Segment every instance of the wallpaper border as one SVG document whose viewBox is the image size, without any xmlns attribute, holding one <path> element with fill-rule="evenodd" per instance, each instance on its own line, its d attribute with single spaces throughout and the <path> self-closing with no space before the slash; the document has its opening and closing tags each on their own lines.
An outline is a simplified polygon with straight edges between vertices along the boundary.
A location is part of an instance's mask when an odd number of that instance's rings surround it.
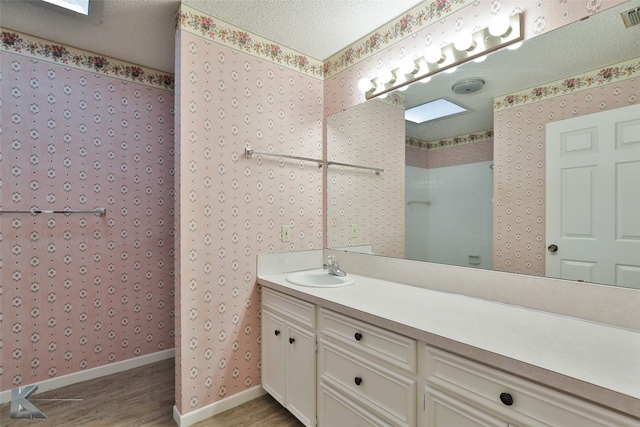
<svg viewBox="0 0 640 427">
<path fill-rule="evenodd" d="M 494 98 L 494 112 L 500 111 L 562 96 L 572 93 L 579 92 L 601 86 L 607 85 L 637 77 L 640 75 L 640 58 L 635 58 L 630 60 L 594 70 L 581 74 L 514 93 Z"/>
<path fill-rule="evenodd" d="M 280 45 L 193 8 L 182 4 L 177 16 L 177 28 L 230 48 L 322 80 L 330 77 L 380 52 L 383 48 L 400 41 L 438 20 L 471 4 L 477 0 L 438 0 L 428 3 L 424 3 L 413 8 L 337 53 L 323 61 L 309 57 L 292 49 Z"/>
<path fill-rule="evenodd" d="M 159 89 L 174 91 L 175 87 L 175 79 L 173 74 L 166 73 L 103 56 L 79 49 L 59 44 L 6 28 L 0 26 L 2 51 L 46 62 L 110 77 Z"/>
<path fill-rule="evenodd" d="M 431 142 L 421 140 L 416 138 L 406 137 L 405 141 L 405 145 L 414 148 L 426 150 L 434 150 L 473 143 L 486 141 L 492 139 L 494 135 L 493 129 L 487 130 L 466 134 Z"/>
<path fill-rule="evenodd" d="M 465 7 L 476 2 L 478 0 L 437 0 L 429 3 L 425 2 L 411 9 L 364 37 L 353 43 L 343 50 L 326 59 L 323 66 L 323 77 L 328 78 L 380 52 L 383 48 L 407 38 L 413 34 L 436 21 Z"/>
<path fill-rule="evenodd" d="M 182 4 L 177 16 L 177 25 L 179 29 L 229 48 L 290 69 L 295 70 L 316 78 L 322 80 L 323 62 L 309 57 L 292 49 L 280 45 L 207 14 Z"/>
</svg>

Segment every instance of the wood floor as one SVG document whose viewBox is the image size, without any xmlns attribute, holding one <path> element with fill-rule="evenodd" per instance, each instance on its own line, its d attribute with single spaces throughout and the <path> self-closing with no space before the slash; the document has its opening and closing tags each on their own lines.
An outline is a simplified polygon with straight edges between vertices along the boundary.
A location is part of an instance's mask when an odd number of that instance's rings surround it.
<svg viewBox="0 0 640 427">
<path fill-rule="evenodd" d="M 40 391 L 29 399 L 32 403 L 46 415 L 48 419 L 12 419 L 9 415 L 9 403 L 0 406 L 0 427 L 7 427 L 130 427 L 175 427 L 177 423 L 173 420 L 174 392 L 174 359 L 170 359 L 142 367 L 89 381 L 46 392 Z M 299 427 L 303 425 L 268 394 L 192 426 L 196 427 L 252 427 L 263 426 L 286 427 Z M 56 398 L 83 398 L 82 402 L 36 400 Z"/>
</svg>

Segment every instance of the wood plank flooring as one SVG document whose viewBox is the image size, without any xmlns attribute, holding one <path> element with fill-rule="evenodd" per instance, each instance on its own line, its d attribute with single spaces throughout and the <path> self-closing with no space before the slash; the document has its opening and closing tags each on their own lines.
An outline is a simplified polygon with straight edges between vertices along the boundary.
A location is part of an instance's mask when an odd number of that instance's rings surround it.
<svg viewBox="0 0 640 427">
<path fill-rule="evenodd" d="M 173 420 L 174 392 L 174 358 L 157 363 L 54 390 L 48 391 L 41 390 L 29 399 L 49 418 L 45 419 L 12 419 L 9 414 L 10 404 L 0 405 L 0 427 L 175 427 L 177 423 Z M 259 398 L 193 425 L 195 427 L 301 427 L 301 423 L 268 394 Z M 38 399 L 83 398 L 82 402 L 70 401 L 66 402 L 39 400 Z"/>
</svg>

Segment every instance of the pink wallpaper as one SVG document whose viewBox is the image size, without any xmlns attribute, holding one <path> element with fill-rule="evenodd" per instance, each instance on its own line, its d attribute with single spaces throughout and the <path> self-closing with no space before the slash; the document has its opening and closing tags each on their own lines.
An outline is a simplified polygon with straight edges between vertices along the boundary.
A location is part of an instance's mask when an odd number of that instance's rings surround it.
<svg viewBox="0 0 640 427">
<path fill-rule="evenodd" d="M 176 369 L 176 401 L 180 413 L 184 414 L 260 384 L 260 297 L 256 284 L 256 258 L 258 254 L 323 248 L 323 172 L 314 164 L 263 156 L 245 159 L 244 147 L 321 159 L 323 147 L 322 81 L 215 43 L 182 28 L 176 49 L 179 70 L 176 76 L 178 119 L 179 158 L 175 171 L 180 177 L 178 191 L 179 205 L 177 253 L 179 268 L 176 284 L 179 294 L 179 324 Z M 280 242 L 281 225 L 291 226 L 291 242 Z"/>
<path fill-rule="evenodd" d="M 372 245 L 375 254 L 397 257 L 405 257 L 404 226 L 405 137 L 404 110 L 378 101 L 372 101 L 326 118 L 327 124 L 327 160 L 338 162 L 385 169 L 378 176 L 375 172 L 334 166 L 329 167 L 327 174 L 327 247 L 336 248 L 364 245 Z M 352 225 L 357 227 L 357 237 L 352 236 Z"/>
<path fill-rule="evenodd" d="M 577 0 L 567 1 L 509 0 L 482 0 L 473 2 L 458 10 L 453 6 L 461 0 L 439 0 L 435 2 L 425 2 L 430 12 L 434 7 L 442 13 L 442 18 L 424 27 L 420 26 L 412 27 L 409 23 L 417 19 L 407 19 L 405 15 L 397 18 L 397 28 L 386 37 L 379 34 L 374 45 L 368 41 L 362 46 L 347 49 L 349 59 L 345 59 L 343 52 L 341 61 L 349 64 L 340 66 L 341 71 L 326 79 L 324 84 L 325 102 L 325 114 L 330 115 L 365 101 L 365 95 L 357 89 L 360 78 L 376 76 L 384 67 L 397 67 L 404 57 L 416 58 L 424 55 L 429 45 L 442 45 L 451 43 L 456 34 L 462 30 L 484 28 L 494 14 L 505 13 L 509 15 L 519 12 L 523 13 L 524 19 L 525 39 L 531 38 L 618 4 L 623 2 L 619 0 Z M 401 32 L 404 38 L 397 37 Z M 440 4 L 445 5 L 442 10 Z"/>
<path fill-rule="evenodd" d="M 0 205 L 4 210 L 31 209 L 92 209 L 105 206 L 107 213 L 103 218 L 90 214 L 1 214 L 0 219 L 0 312 L 0 388 L 4 390 L 174 347 L 173 256 L 173 94 L 167 91 L 9 53 L 1 52 L 2 143 L 0 147 Z"/>
<path fill-rule="evenodd" d="M 493 160 L 493 139 L 486 140 L 436 149 L 424 149 L 407 146 L 405 165 L 416 167 L 427 169 L 436 168 L 488 161 Z"/>
<path fill-rule="evenodd" d="M 640 98 L 640 80 L 635 78 L 559 97 L 495 112 L 494 120 L 495 142 L 494 191 L 494 269 L 535 275 L 544 275 L 546 247 L 545 235 L 545 136 L 547 123 L 606 110 L 610 110 L 637 103 Z"/>
</svg>

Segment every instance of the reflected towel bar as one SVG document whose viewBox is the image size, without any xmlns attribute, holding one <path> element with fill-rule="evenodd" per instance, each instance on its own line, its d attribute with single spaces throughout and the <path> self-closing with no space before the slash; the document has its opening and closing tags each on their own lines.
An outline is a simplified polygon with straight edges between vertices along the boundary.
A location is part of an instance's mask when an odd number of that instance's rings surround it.
<svg viewBox="0 0 640 427">
<path fill-rule="evenodd" d="M 419 204 L 430 205 L 431 203 L 430 201 L 426 201 L 414 200 L 415 201 L 411 201 L 407 202 L 407 205 L 415 204 Z"/>
<path fill-rule="evenodd" d="M 41 213 L 54 214 L 63 213 L 61 214 L 82 213 L 90 213 L 94 214 L 98 216 L 106 216 L 106 208 L 97 208 L 93 210 L 51 210 L 34 208 L 30 210 L 8 210 L 0 209 L 0 214 L 5 213 L 20 213 L 39 214 Z"/>
<path fill-rule="evenodd" d="M 313 162 L 318 164 L 318 168 L 321 168 L 325 163 L 329 166 L 333 165 L 360 169 L 373 170 L 377 175 L 384 171 L 384 169 L 362 166 L 355 165 L 344 163 L 329 161 L 318 159 L 303 157 L 268 152 L 250 149 L 251 148 L 245 148 L 245 156 L 248 160 L 255 154 L 292 159 Z"/>
</svg>

